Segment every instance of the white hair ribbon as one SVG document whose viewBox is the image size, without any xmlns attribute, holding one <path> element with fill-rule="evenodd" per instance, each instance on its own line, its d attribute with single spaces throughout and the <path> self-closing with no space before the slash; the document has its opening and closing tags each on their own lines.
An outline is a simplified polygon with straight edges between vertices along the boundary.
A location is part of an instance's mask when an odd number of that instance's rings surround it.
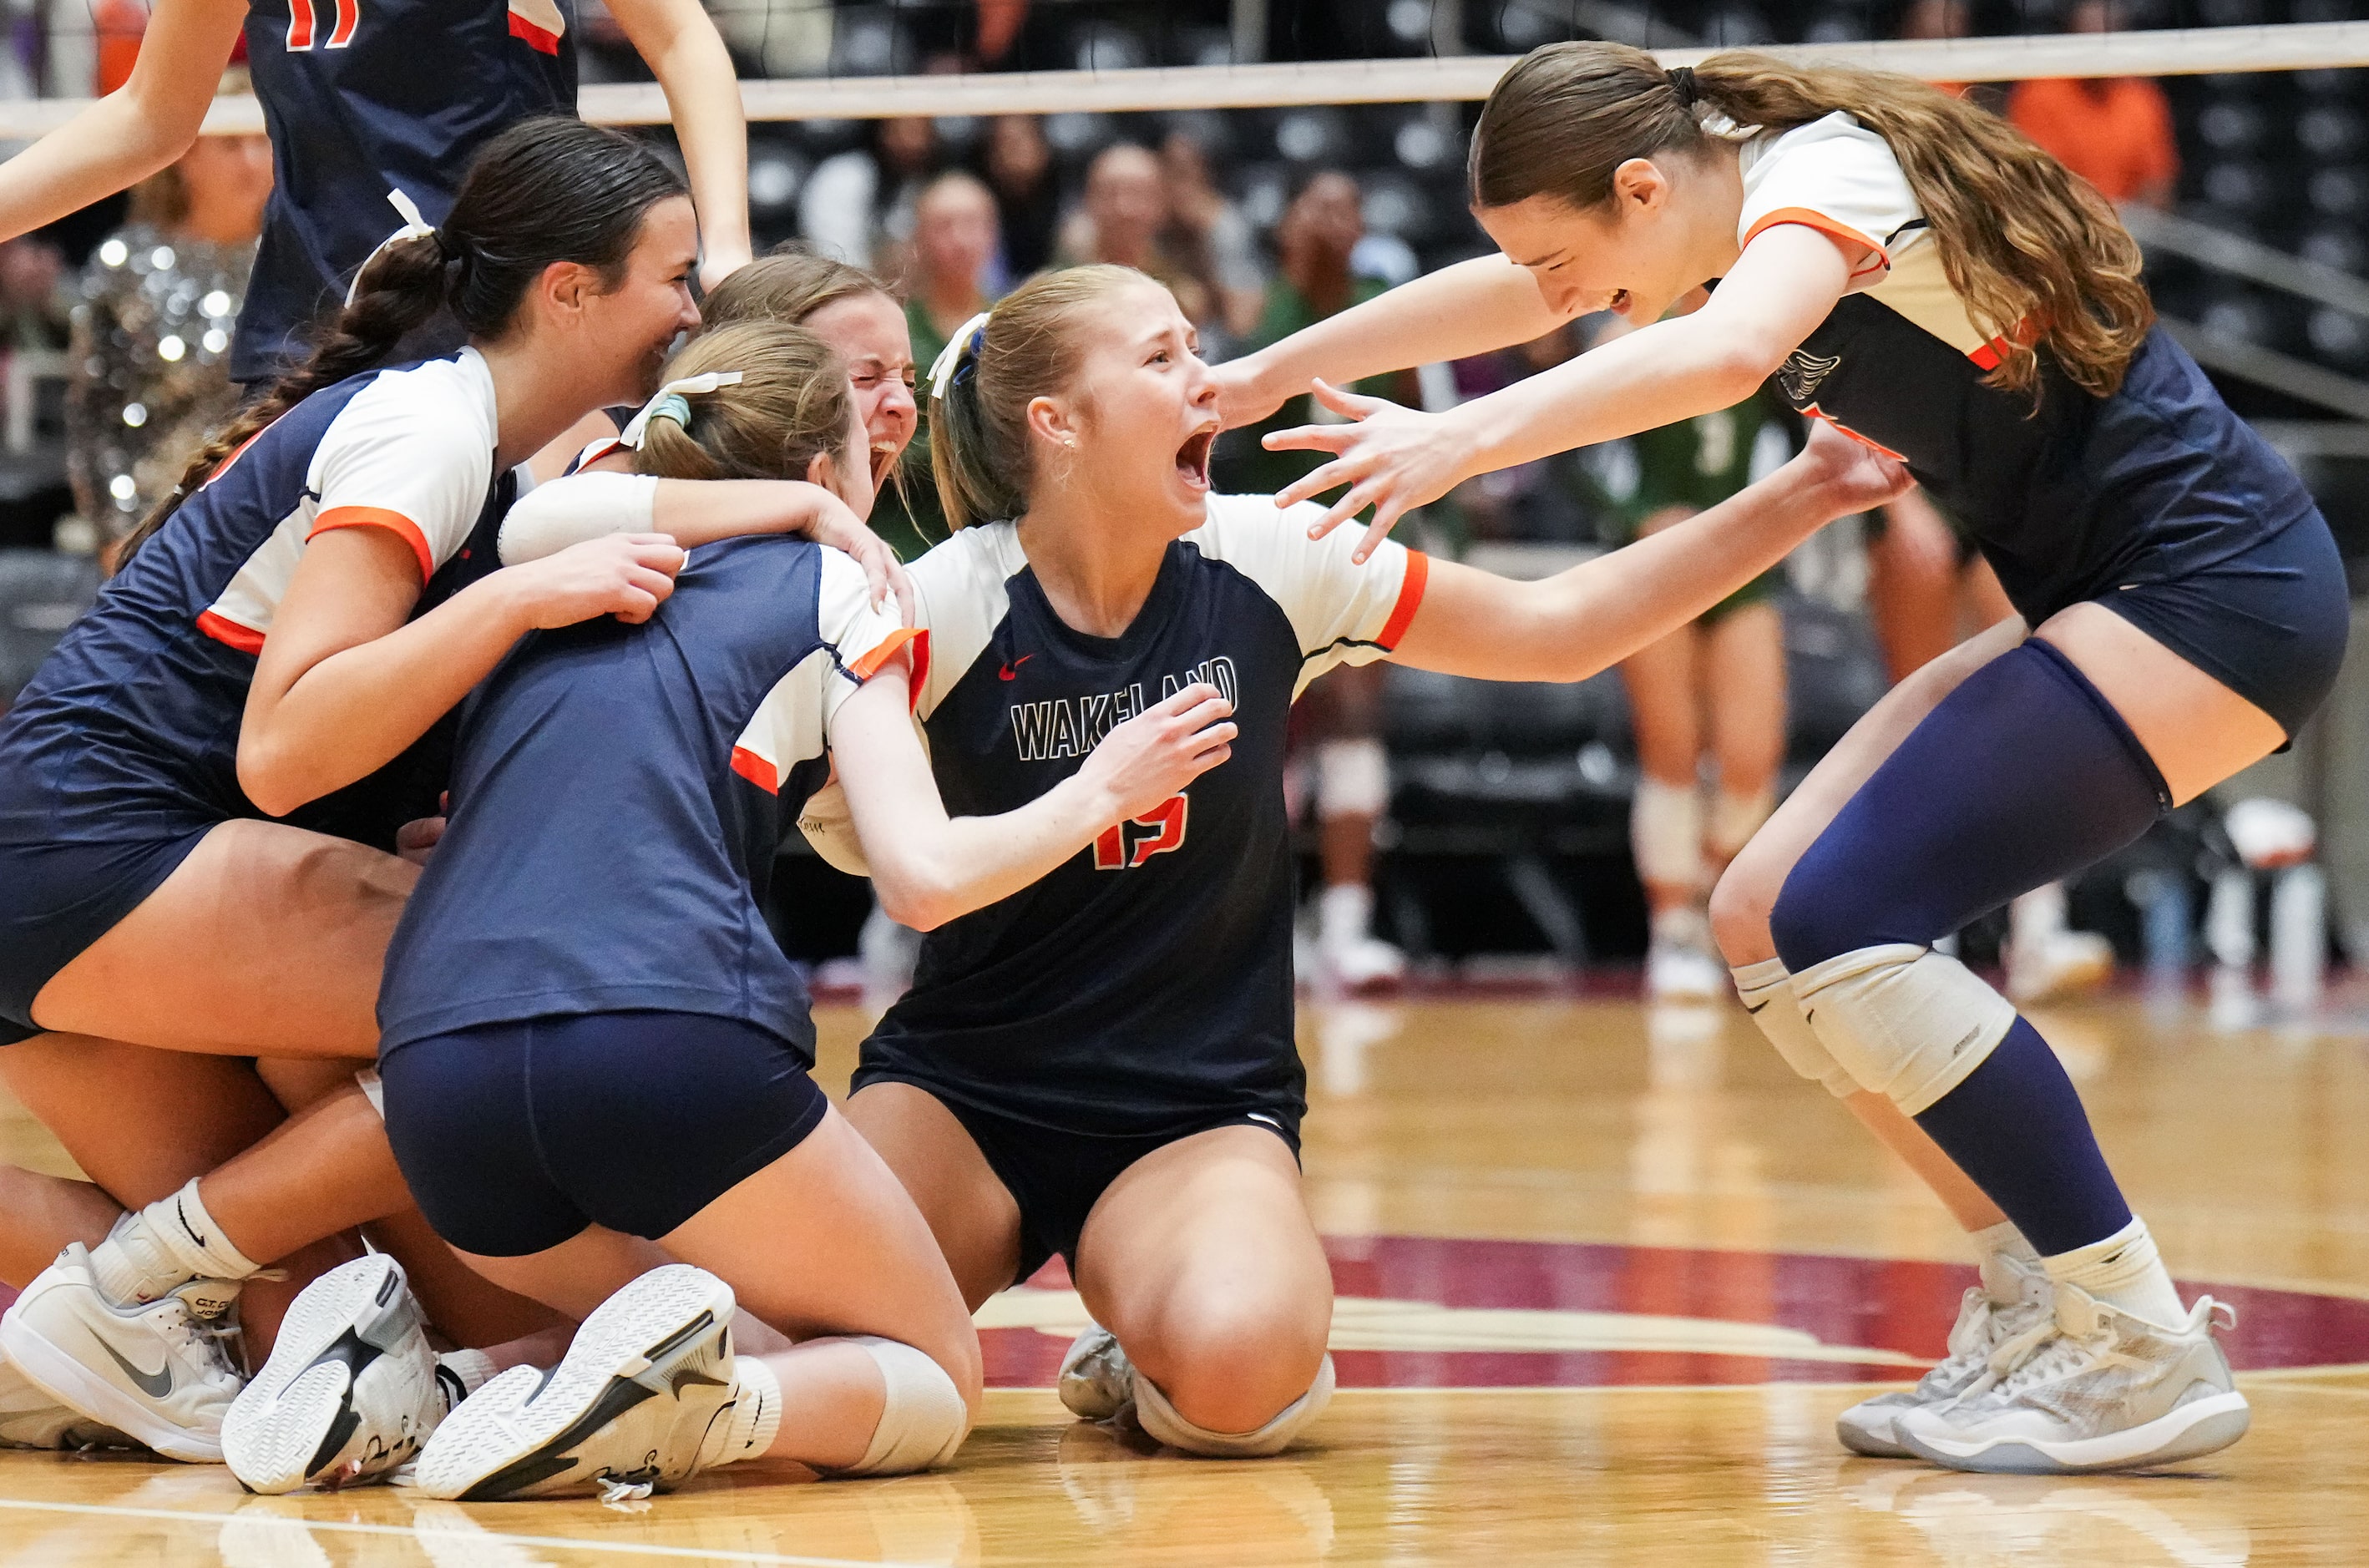
<svg viewBox="0 0 2369 1568">
<path fill-rule="evenodd" d="M 932 395 L 934 400 L 944 400 L 952 383 L 962 353 L 967 346 L 976 349 L 973 339 L 975 334 L 982 334 L 992 312 L 981 312 L 967 320 L 947 341 L 931 369 Z"/>
<path fill-rule="evenodd" d="M 416 203 L 400 189 L 391 189 L 387 199 L 406 222 L 379 244 L 357 269 L 345 299 L 346 305 L 352 305 L 358 292 L 360 279 L 378 258 L 393 245 L 408 240 L 433 236 L 437 232 L 435 227 L 427 223 Z"/>
<path fill-rule="evenodd" d="M 688 396 L 710 395 L 723 386 L 737 384 L 744 380 L 744 372 L 712 372 L 670 382 L 662 386 L 624 429 L 617 440 L 622 446 L 638 450 L 648 424 L 654 418 L 670 418 L 681 424 L 687 424 L 690 411 Z"/>
</svg>

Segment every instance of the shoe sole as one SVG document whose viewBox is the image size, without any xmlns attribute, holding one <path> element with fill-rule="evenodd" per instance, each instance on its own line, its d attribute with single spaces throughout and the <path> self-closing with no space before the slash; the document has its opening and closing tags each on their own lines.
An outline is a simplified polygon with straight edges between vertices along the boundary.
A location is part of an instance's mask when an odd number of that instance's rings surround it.
<svg viewBox="0 0 2369 1568">
<path fill-rule="evenodd" d="M 219 1439 L 211 1440 L 157 1418 L 153 1411 L 39 1333 L 13 1307 L 0 1321 L 0 1350 L 31 1382 L 50 1397 L 165 1457 L 188 1463 L 219 1463 L 223 1459 Z"/>
<path fill-rule="evenodd" d="M 641 1276 L 598 1308 L 581 1325 L 559 1367 L 544 1378 L 529 1368 L 511 1368 L 461 1404 L 438 1428 L 418 1459 L 416 1485 L 429 1497 L 473 1502 L 531 1497 L 576 1486 L 594 1478 L 569 1453 L 647 1402 L 669 1397 L 649 1384 L 673 1385 L 672 1399 L 685 1404 L 684 1389 L 715 1384 L 717 1410 L 728 1401 L 731 1356 L 729 1327 L 736 1305 L 728 1285 L 688 1265 L 670 1265 Z M 725 1376 L 721 1379 L 692 1370 L 688 1364 L 713 1353 Z M 653 1463 L 663 1454 L 662 1443 L 653 1449 Z"/>
<path fill-rule="evenodd" d="M 353 1388 L 363 1369 L 386 1352 L 359 1337 L 361 1322 L 386 1307 L 406 1285 L 399 1266 L 391 1259 L 373 1255 L 324 1275 L 298 1296 L 282 1323 L 268 1363 L 235 1400 L 224 1419 L 222 1444 L 224 1463 L 249 1491 L 270 1495 L 292 1491 L 314 1478 L 341 1452 L 361 1420 L 351 1402 Z M 330 1355 L 349 1335 L 356 1343 L 346 1356 Z"/>
<path fill-rule="evenodd" d="M 1986 1473 L 2066 1474 L 2153 1468 L 2205 1456 L 2236 1443 L 2250 1427 L 2250 1409 L 2241 1393 L 2231 1391 L 2191 1402 L 2157 1419 L 2120 1433 L 2058 1443 L 2027 1437 L 2009 1437 L 1963 1444 L 1934 1439 L 1906 1425 L 1895 1426 L 1899 1436 L 1915 1456 L 1954 1470 Z"/>
<path fill-rule="evenodd" d="M 1854 1454 L 1862 1457 L 1891 1459 L 1915 1458 L 1912 1452 L 1895 1438 L 1880 1435 L 1871 1427 L 1860 1425 L 1838 1418 L 1836 1425 L 1837 1437 L 1841 1446 Z M 1896 1417 L 1883 1424 L 1886 1435 L 1896 1431 Z"/>
</svg>

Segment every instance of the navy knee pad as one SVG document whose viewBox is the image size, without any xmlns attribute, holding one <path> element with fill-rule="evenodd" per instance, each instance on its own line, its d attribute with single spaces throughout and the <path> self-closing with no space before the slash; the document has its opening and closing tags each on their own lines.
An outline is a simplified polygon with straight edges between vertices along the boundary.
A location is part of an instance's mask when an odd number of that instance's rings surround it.
<svg viewBox="0 0 2369 1568">
<path fill-rule="evenodd" d="M 2023 892 L 2081 869 L 2139 838 L 2169 806 L 2169 790 L 2126 723 L 2060 651 L 2036 637 L 1984 665 L 1936 706 L 1857 792 L 1791 871 L 1770 915 L 1771 937 L 1787 967 L 1795 974 L 1845 953 L 1894 944 L 1928 944 Z"/>
</svg>

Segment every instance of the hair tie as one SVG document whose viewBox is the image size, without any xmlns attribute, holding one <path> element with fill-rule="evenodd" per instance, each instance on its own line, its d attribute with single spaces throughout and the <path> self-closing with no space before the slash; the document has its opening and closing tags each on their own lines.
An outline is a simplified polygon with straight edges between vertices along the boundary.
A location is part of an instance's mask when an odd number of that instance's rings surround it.
<svg viewBox="0 0 2369 1568">
<path fill-rule="evenodd" d="M 985 333 L 992 312 L 980 312 L 965 323 L 948 340 L 931 368 L 932 396 L 935 400 L 944 400 L 950 387 L 963 379 L 957 373 L 967 354 L 973 365 L 983 348 Z"/>
<path fill-rule="evenodd" d="M 706 395 L 724 386 L 740 383 L 744 378 L 742 371 L 713 372 L 673 381 L 662 386 L 624 429 L 617 439 L 620 446 L 639 450 L 650 421 L 658 418 L 669 418 L 687 429 L 691 419 L 690 395 Z"/>
<path fill-rule="evenodd" d="M 396 244 L 420 238 L 441 239 L 438 230 L 426 223 L 418 206 L 399 189 L 391 189 L 387 199 L 404 220 L 404 223 L 380 243 L 357 269 L 345 298 L 345 303 L 350 307 L 358 295 L 360 279 L 382 254 Z"/>
<path fill-rule="evenodd" d="M 1696 102 L 1698 95 L 1693 68 L 1686 66 L 1671 67 L 1666 74 L 1668 84 L 1676 94 L 1682 107 L 1690 107 Z"/>
</svg>

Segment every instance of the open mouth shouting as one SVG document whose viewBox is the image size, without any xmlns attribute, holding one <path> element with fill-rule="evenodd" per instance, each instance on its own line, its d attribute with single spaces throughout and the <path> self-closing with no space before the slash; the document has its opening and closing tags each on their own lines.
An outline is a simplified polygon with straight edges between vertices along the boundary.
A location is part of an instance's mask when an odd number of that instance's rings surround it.
<svg viewBox="0 0 2369 1568">
<path fill-rule="evenodd" d="M 1194 433 L 1178 450 L 1174 460 L 1177 472 L 1189 488 L 1205 492 L 1210 488 L 1209 465 L 1212 448 L 1219 427 L 1213 423 Z"/>
<path fill-rule="evenodd" d="M 876 495 L 885 494 L 899 455 L 899 449 L 891 443 L 875 442 L 869 449 L 874 491 Z"/>
</svg>

